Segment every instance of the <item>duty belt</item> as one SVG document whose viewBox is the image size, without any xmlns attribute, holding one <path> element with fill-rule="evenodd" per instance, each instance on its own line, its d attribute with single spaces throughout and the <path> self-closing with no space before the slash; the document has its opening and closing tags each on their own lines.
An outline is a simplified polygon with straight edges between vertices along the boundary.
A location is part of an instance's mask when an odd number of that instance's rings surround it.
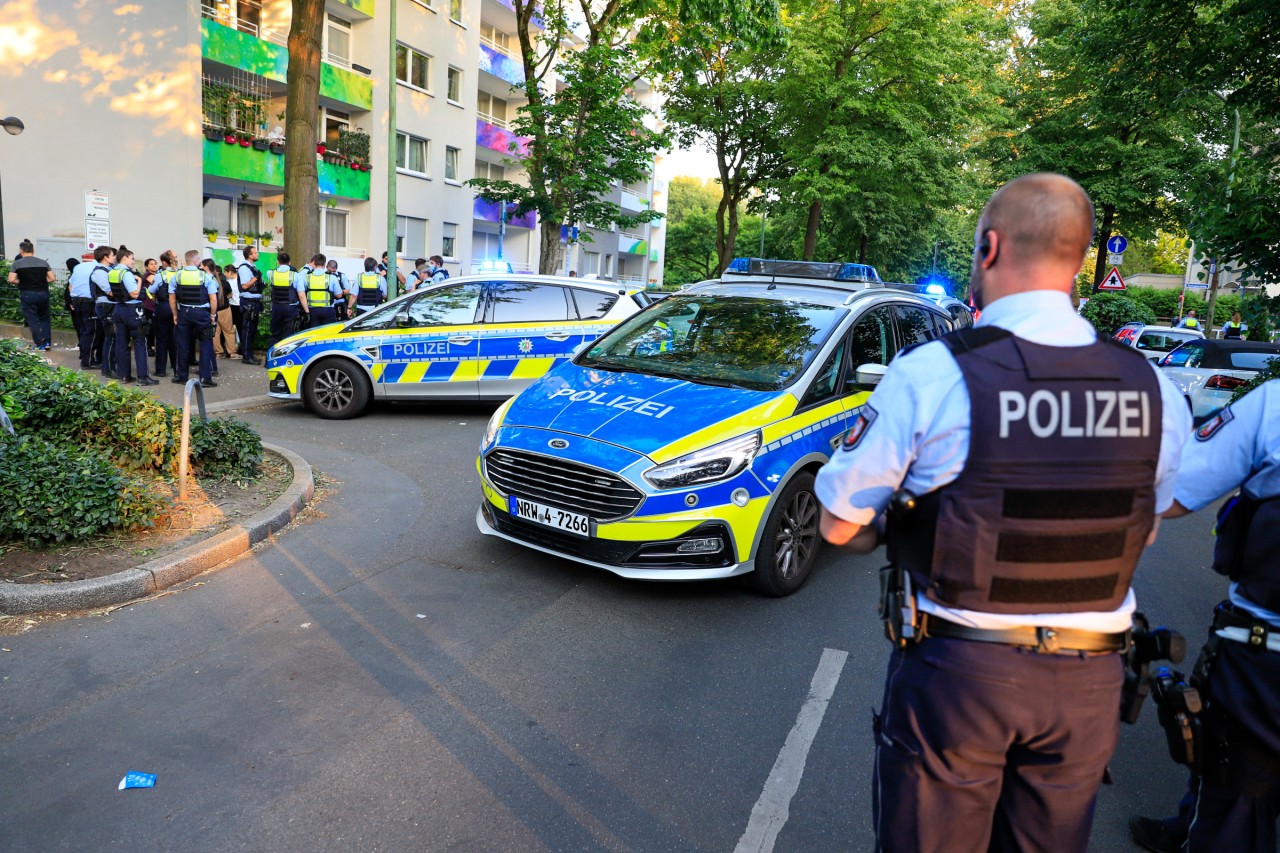
<svg viewBox="0 0 1280 853">
<path fill-rule="evenodd" d="M 1053 654 L 1067 654 L 1101 652 L 1119 652 L 1127 648 L 1129 640 L 1128 632 L 1107 633 L 1058 628 L 1030 626 L 1005 629 L 977 629 L 936 617 L 924 615 L 924 637 L 939 637 L 1030 648 L 1040 653 Z"/>
<path fill-rule="evenodd" d="M 208 304 L 194 304 L 179 303 L 179 307 L 191 309 L 198 309 L 209 310 Z"/>
<path fill-rule="evenodd" d="M 1226 639 L 1242 643 L 1259 650 L 1264 649 L 1275 652 L 1280 651 L 1280 628 L 1258 618 L 1244 609 L 1225 601 L 1215 608 L 1213 628 L 1217 635 Z"/>
</svg>

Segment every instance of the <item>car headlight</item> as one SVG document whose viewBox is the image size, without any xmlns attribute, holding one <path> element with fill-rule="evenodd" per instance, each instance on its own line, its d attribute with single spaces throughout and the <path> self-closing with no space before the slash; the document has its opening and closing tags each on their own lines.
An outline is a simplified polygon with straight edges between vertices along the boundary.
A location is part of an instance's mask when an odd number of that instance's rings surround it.
<svg viewBox="0 0 1280 853">
<path fill-rule="evenodd" d="M 494 413 L 489 420 L 481 439 L 480 448 L 481 454 L 495 440 L 497 432 L 501 425 L 514 399 L 515 398 L 511 398 L 501 405 Z"/>
<path fill-rule="evenodd" d="M 267 358 L 277 358 L 286 356 L 292 353 L 303 344 L 306 340 L 299 340 L 292 342 L 285 342 L 279 343 L 272 347 Z"/>
<path fill-rule="evenodd" d="M 759 431 L 732 439 L 692 453 L 645 471 L 643 477 L 657 489 L 670 489 L 715 482 L 732 477 L 747 467 L 760 447 L 761 437 Z"/>
</svg>

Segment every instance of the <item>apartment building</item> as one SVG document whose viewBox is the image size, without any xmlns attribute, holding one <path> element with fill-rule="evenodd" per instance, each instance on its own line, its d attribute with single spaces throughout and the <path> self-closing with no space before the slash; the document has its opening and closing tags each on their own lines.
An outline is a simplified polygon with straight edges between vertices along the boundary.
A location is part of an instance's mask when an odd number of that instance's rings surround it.
<svg viewBox="0 0 1280 853">
<path fill-rule="evenodd" d="M 0 147 L 0 177 L 8 242 L 30 236 L 51 258 L 79 255 L 93 244 L 128 244 L 142 255 L 198 246 L 220 261 L 229 261 L 252 242 L 270 265 L 283 240 L 284 133 L 290 0 L 140 0 L 86 4 L 53 0 L 17 0 L 15 31 L 29 43 L 16 64 L 0 71 L 10 79 L 0 111 L 23 118 L 28 132 Z M 405 259 L 441 254 L 453 275 L 470 272 L 499 257 L 518 270 L 537 270 L 539 245 L 536 215 L 514 216 L 481 199 L 463 182 L 472 177 L 523 179 L 518 156 L 523 144 L 509 129 L 522 100 L 513 8 L 500 0 L 328 0 L 325 10 L 317 152 L 321 200 L 321 249 L 350 269 L 388 249 L 388 160 L 396 164 L 395 250 Z M 631 281 L 661 283 L 663 232 L 662 222 L 627 230 L 586 229 L 566 235 L 570 270 Z M 664 186 L 651 180 L 615 189 L 615 202 L 628 211 L 665 208 Z M 394 138 L 388 123 L 390 92 L 397 100 Z M 642 85 L 634 96 L 650 105 L 654 94 Z M 397 3 L 394 41 L 391 32 L 391 2 Z"/>
</svg>

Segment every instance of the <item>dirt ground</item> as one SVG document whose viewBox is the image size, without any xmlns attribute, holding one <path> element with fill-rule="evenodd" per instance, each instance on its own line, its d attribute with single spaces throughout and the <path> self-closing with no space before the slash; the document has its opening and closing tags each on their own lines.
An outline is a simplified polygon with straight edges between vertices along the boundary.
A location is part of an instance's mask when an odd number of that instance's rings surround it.
<svg viewBox="0 0 1280 853">
<path fill-rule="evenodd" d="M 58 583 L 98 577 L 135 567 L 156 557 L 218 534 L 259 512 L 286 490 L 292 480 L 292 470 L 282 457 L 265 450 L 258 478 L 248 482 L 229 480 L 189 480 L 187 501 L 178 501 L 176 483 L 172 486 L 173 502 L 169 509 L 159 517 L 153 527 L 127 532 L 115 532 L 80 542 L 39 549 L 18 545 L 0 546 L 0 582 L 33 583 Z"/>
</svg>

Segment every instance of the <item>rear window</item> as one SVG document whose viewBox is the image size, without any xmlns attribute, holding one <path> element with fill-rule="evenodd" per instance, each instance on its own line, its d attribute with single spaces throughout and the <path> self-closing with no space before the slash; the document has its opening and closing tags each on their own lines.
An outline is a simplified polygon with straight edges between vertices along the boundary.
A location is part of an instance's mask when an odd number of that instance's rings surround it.
<svg viewBox="0 0 1280 853">
<path fill-rule="evenodd" d="M 1230 366 L 1236 369 L 1259 370 L 1263 369 L 1271 359 L 1280 358 L 1280 352 L 1246 352 L 1236 351 L 1230 353 Z"/>
<path fill-rule="evenodd" d="M 1184 344 L 1168 354 L 1160 362 L 1162 366 L 1185 367 L 1199 367 L 1204 354 L 1204 346 L 1197 344 Z"/>
<path fill-rule="evenodd" d="M 1181 344 L 1199 337 L 1194 335 L 1187 335 L 1170 332 L 1159 332 L 1145 331 L 1139 338 L 1136 344 L 1137 349 L 1150 351 L 1167 352 L 1171 351 Z"/>
<path fill-rule="evenodd" d="M 604 318 L 616 303 L 618 299 L 618 294 L 603 293 L 580 288 L 569 288 L 574 299 L 580 319 L 585 320 L 592 320 Z"/>
</svg>

